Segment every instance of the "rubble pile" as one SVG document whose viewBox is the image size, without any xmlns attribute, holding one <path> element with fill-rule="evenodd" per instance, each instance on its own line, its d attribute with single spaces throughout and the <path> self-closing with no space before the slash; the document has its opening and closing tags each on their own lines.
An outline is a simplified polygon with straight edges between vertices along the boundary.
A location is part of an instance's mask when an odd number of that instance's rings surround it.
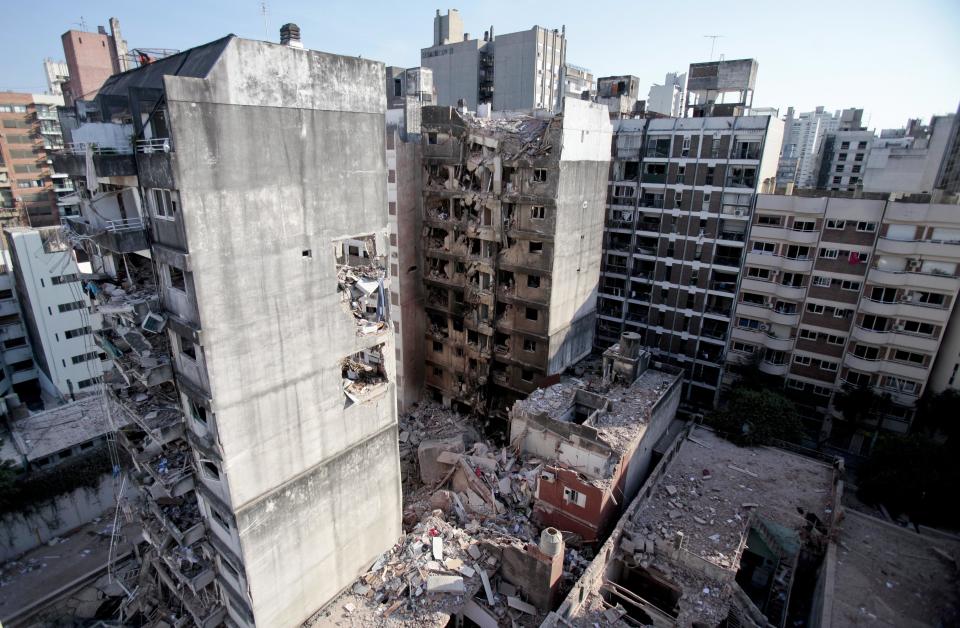
<svg viewBox="0 0 960 628">
<path fill-rule="evenodd" d="M 366 335 L 380 332 L 388 328 L 385 319 L 384 283 L 385 272 L 382 266 L 371 264 L 353 266 L 344 264 L 337 264 L 338 287 L 343 305 L 349 310 L 357 325 L 357 335 Z"/>
<path fill-rule="evenodd" d="M 387 380 L 382 364 L 382 344 L 354 355 L 341 359 L 343 390 L 348 397 L 355 402 L 359 402 L 366 396 L 377 392 Z"/>
<path fill-rule="evenodd" d="M 164 498 L 162 497 L 155 500 L 163 516 L 179 530 L 187 530 L 199 522 L 200 522 L 200 515 L 199 504 L 195 499 L 173 498 Z"/>
</svg>

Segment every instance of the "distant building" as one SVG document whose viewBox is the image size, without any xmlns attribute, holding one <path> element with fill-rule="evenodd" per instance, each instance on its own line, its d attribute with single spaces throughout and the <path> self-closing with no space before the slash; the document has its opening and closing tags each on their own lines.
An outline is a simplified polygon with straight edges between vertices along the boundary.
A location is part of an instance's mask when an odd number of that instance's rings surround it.
<svg viewBox="0 0 960 628">
<path fill-rule="evenodd" d="M 422 106 L 435 104 L 436 98 L 436 91 L 434 87 L 432 71 L 428 68 L 418 67 L 406 69 L 388 65 L 386 69 L 386 81 L 387 109 L 394 109 L 403 108 L 406 102 L 410 99 Z"/>
<path fill-rule="evenodd" d="M 5 92 L 0 92 L 0 194 L 0 225 L 29 225 L 37 227 L 58 224 L 60 220 L 59 195 L 72 193 L 73 187 L 64 175 L 57 175 L 49 162 L 50 152 L 64 147 L 56 107 L 63 104 L 62 96 Z"/>
<path fill-rule="evenodd" d="M 833 191 L 855 191 L 862 188 L 865 164 L 875 138 L 875 133 L 862 126 L 863 109 L 844 109 L 841 114 L 834 131 L 826 133 L 818 154 L 816 188 Z"/>
<path fill-rule="evenodd" d="M 687 73 L 667 73 L 663 84 L 654 84 L 650 87 L 646 103 L 646 111 L 660 114 L 670 117 L 682 117 L 684 113 L 684 103 L 686 96 Z"/>
<path fill-rule="evenodd" d="M 58 61 L 48 58 L 44 60 L 44 70 L 46 77 L 48 88 L 47 94 L 63 96 L 63 84 L 69 81 L 69 70 L 65 61 Z"/>
<path fill-rule="evenodd" d="M 939 184 L 938 180 L 951 156 L 951 150 L 956 153 L 956 114 L 951 114 L 944 116 L 933 116 L 928 126 L 912 120 L 903 138 L 874 138 L 863 172 L 862 187 L 865 192 L 916 193 L 931 193 Z"/>
<path fill-rule="evenodd" d="M 817 162 L 820 149 L 827 134 L 835 132 L 838 128 L 841 115 L 840 111 L 832 113 L 826 111 L 821 105 L 813 111 L 796 114 L 793 108 L 789 108 L 784 120 L 785 124 L 783 144 L 777 176 L 777 185 L 782 186 L 792 183 L 797 187 L 812 188 L 817 186 Z"/>
<path fill-rule="evenodd" d="M 960 194 L 960 106 L 954 116 L 951 135 L 938 178 L 937 188 L 941 189 L 954 194 Z"/>
<path fill-rule="evenodd" d="M 614 76 L 601 77 L 597 79 L 597 85 L 596 102 L 606 105 L 612 118 L 630 117 L 638 112 L 639 90 L 639 78 L 630 75 Z"/>
<path fill-rule="evenodd" d="M 100 25 L 97 33 L 72 30 L 65 32 L 61 37 L 69 78 L 63 85 L 63 92 L 67 105 L 78 99 L 92 100 L 103 83 L 112 75 L 129 69 L 126 41 L 122 39 L 118 18 L 110 18 L 110 34 Z"/>
<path fill-rule="evenodd" d="M 568 63 L 564 66 L 564 95 L 567 97 L 590 100 L 595 90 L 595 83 L 593 74 L 588 69 Z"/>
<path fill-rule="evenodd" d="M 562 80 L 566 63 L 566 40 L 563 32 L 535 26 L 529 30 L 494 37 L 492 26 L 481 39 L 472 39 L 463 30 L 463 23 L 458 11 L 452 9 L 442 16 L 438 9 L 434 21 L 434 44 L 421 50 L 421 66 L 432 70 L 438 105 L 456 107 L 462 101 L 468 110 L 475 111 L 479 104 L 491 104 L 494 110 L 520 110 L 543 109 L 559 111 L 565 90 Z"/>
</svg>

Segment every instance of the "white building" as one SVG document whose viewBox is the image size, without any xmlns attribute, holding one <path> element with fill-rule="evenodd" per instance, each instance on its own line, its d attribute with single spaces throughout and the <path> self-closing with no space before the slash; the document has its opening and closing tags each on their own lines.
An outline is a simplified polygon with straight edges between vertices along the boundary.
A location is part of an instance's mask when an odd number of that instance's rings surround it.
<svg viewBox="0 0 960 628">
<path fill-rule="evenodd" d="M 43 65 L 48 87 L 48 94 L 63 96 L 62 85 L 69 80 L 69 71 L 66 62 L 62 61 L 56 61 L 50 58 L 45 58 Z"/>
<path fill-rule="evenodd" d="M 933 191 L 942 164 L 948 153 L 955 114 L 943 116 L 934 116 L 929 125 L 919 126 L 903 137 L 881 137 L 874 140 L 863 171 L 863 190 L 872 192 L 929 193 Z"/>
<path fill-rule="evenodd" d="M 684 102 L 686 94 L 687 73 L 666 73 L 664 84 L 654 84 L 649 88 L 646 111 L 663 114 L 672 117 L 681 117 L 683 113 Z"/>
<path fill-rule="evenodd" d="M 71 247 L 61 235 L 59 228 L 34 229 L 13 226 L 5 231 L 20 306 L 34 352 L 41 388 L 51 396 L 68 398 L 74 395 L 92 392 L 102 374 L 101 352 L 93 338 L 94 323 L 89 314 L 90 302 L 79 279 L 79 269 Z"/>
<path fill-rule="evenodd" d="M 825 135 L 836 131 L 839 125 L 840 111 L 833 113 L 825 111 L 824 107 L 818 106 L 814 111 L 795 114 L 793 108 L 789 108 L 785 119 L 784 139 L 776 183 L 782 186 L 792 181 L 797 187 L 815 187 L 817 174 L 817 157 Z"/>
</svg>

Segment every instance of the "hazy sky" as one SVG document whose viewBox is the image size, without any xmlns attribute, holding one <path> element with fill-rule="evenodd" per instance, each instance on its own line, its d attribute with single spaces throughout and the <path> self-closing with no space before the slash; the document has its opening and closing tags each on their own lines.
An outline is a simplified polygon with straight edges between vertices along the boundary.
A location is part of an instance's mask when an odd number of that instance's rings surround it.
<svg viewBox="0 0 960 628">
<path fill-rule="evenodd" d="M 569 62 L 588 67 L 595 75 L 632 74 L 639 76 L 643 91 L 670 71 L 685 70 L 689 63 L 709 60 L 711 40 L 703 35 L 718 34 L 717 51 L 728 59 L 755 57 L 760 64 L 754 105 L 809 110 L 819 104 L 831 109 L 863 107 L 871 128 L 902 126 L 907 117 L 929 118 L 930 114 L 956 112 L 960 98 L 960 0 L 937 0 L 846 2 L 813 0 L 795 3 L 742 1 L 724 3 L 674 0 L 667 2 L 546 1 L 486 0 L 447 5 L 460 10 L 470 36 L 480 36 L 492 24 L 498 34 L 527 29 L 534 25 L 567 29 Z M 4 0 L 4 35 L 0 42 L 0 90 L 45 91 L 42 58 L 62 58 L 60 35 L 85 20 L 88 31 L 116 16 L 130 47 L 185 49 L 231 33 L 250 38 L 277 40 L 279 25 L 292 20 L 300 25 L 305 46 L 329 52 L 356 55 L 406 67 L 419 65 L 419 48 L 432 44 L 432 20 L 438 5 L 415 0 L 344 2 L 309 0 L 267 0 L 266 29 L 259 0 L 168 0 L 155 2 L 51 0 L 40 2 Z"/>
</svg>

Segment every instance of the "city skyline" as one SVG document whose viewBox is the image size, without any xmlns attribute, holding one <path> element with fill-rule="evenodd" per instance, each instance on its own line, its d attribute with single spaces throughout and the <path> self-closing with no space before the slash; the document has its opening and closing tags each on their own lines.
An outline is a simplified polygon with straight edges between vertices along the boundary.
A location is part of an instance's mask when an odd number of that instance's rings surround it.
<svg viewBox="0 0 960 628">
<path fill-rule="evenodd" d="M 789 105 L 802 112 L 820 105 L 831 111 L 848 107 L 863 107 L 865 126 L 876 129 L 901 127 L 911 118 L 956 112 L 960 91 L 960 74 L 949 61 L 960 56 L 960 43 L 951 35 L 960 20 L 960 8 L 947 2 L 923 2 L 907 15 L 892 3 L 879 3 L 855 21 L 823 19 L 831 7 L 823 2 L 787 19 L 756 3 L 744 3 L 737 12 L 715 10 L 696 1 L 677 7 L 646 7 L 636 23 L 636 35 L 608 36 L 612 10 L 584 12 L 577 3 L 557 2 L 550 12 L 498 2 L 463 2 L 448 7 L 459 9 L 471 38 L 482 37 L 492 24 L 497 34 L 526 30 L 535 25 L 566 30 L 569 43 L 567 61 L 590 69 L 597 76 L 632 74 L 639 77 L 642 98 L 652 83 L 661 83 L 666 72 L 685 71 L 689 63 L 710 60 L 712 40 L 704 36 L 717 34 L 715 58 L 757 58 L 759 65 L 756 106 L 777 108 L 782 117 Z M 332 53 L 358 56 L 409 68 L 420 64 L 419 50 L 431 44 L 432 19 L 438 6 L 422 3 L 414 10 L 376 2 L 367 21 L 356 20 L 349 5 L 325 7 L 325 12 L 291 1 L 271 0 L 263 16 L 260 2 L 249 1 L 239 11 L 236 4 L 216 1 L 159 13 L 131 5 L 121 7 L 102 1 L 87 3 L 81 10 L 61 0 L 52 3 L 62 17 L 12 31 L 0 45 L 4 60 L 0 90 L 44 92 L 43 58 L 61 58 L 60 35 L 70 29 L 94 31 L 112 16 L 120 18 L 129 47 L 186 49 L 232 32 L 240 36 L 275 41 L 281 24 L 294 21 L 301 26 L 305 47 Z M 7 13 L 9 23 L 24 23 L 35 18 L 26 5 L 13 5 Z M 784 45 L 785 23 L 793 32 L 805 34 L 794 48 Z M 904 34 L 921 31 L 925 34 L 910 43 L 908 56 L 903 53 Z M 658 27 L 673 18 L 684 29 Z M 616 19 L 617 29 L 628 30 L 622 15 Z M 895 99 L 888 85 L 896 85 Z"/>
</svg>

